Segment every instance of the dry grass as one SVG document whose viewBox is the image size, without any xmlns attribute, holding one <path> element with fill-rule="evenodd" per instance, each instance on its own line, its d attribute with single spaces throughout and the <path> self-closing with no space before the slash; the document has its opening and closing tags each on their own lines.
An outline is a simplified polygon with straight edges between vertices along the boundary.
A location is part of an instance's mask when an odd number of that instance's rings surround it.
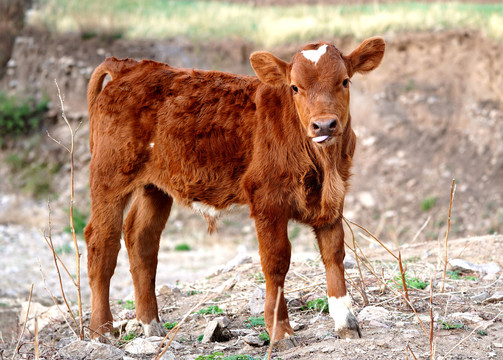
<svg viewBox="0 0 503 360">
<path fill-rule="evenodd" d="M 183 36 L 198 42 L 226 38 L 241 38 L 266 47 L 288 42 L 305 41 L 344 35 L 349 35 L 362 38 L 391 31 L 415 31 L 457 28 L 467 28 L 479 30 L 495 38 L 503 39 L 503 4 L 420 3 L 409 2 L 386 4 L 327 6 L 329 5 L 294 5 L 286 7 L 270 6 L 256 7 L 247 3 L 236 4 L 214 1 L 160 1 L 139 2 L 132 0 L 89 1 L 43 0 L 39 9 L 31 14 L 29 21 L 32 25 L 41 25 L 54 32 L 79 32 L 85 37 L 100 35 L 116 37 L 137 38 L 161 38 Z"/>
</svg>

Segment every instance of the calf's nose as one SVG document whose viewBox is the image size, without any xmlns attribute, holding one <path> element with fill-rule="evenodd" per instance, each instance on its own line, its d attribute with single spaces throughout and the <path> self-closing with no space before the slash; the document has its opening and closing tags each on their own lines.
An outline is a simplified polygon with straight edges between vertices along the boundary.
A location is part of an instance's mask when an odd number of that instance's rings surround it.
<svg viewBox="0 0 503 360">
<path fill-rule="evenodd" d="M 337 123 L 336 119 L 329 119 L 331 120 L 327 120 L 321 121 L 322 120 L 312 122 L 312 127 L 315 135 L 318 136 L 331 136 L 336 129 L 337 125 Z"/>
</svg>

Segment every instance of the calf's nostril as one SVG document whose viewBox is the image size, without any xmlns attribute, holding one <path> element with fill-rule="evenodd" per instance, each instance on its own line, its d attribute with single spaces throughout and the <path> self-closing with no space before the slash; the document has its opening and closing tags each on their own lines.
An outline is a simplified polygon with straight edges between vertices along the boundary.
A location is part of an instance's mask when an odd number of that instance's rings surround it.
<svg viewBox="0 0 503 360">
<path fill-rule="evenodd" d="M 317 122 L 313 122 L 312 126 L 314 130 L 319 130 L 320 128 L 319 124 Z"/>
<path fill-rule="evenodd" d="M 329 124 L 329 128 L 330 130 L 334 130 L 336 128 L 337 124 L 336 120 L 331 120 Z"/>
</svg>

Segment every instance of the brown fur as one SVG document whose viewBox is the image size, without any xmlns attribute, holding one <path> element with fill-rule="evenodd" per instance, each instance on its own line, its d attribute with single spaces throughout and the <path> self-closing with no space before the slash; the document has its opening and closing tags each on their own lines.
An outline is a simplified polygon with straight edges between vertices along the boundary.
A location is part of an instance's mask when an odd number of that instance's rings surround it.
<svg viewBox="0 0 503 360">
<path fill-rule="evenodd" d="M 357 71 L 366 72 L 378 67 L 384 51 L 384 43 L 381 38 L 368 39 L 346 58 L 331 44 L 316 66 L 299 52 L 289 64 L 265 52 L 252 53 L 251 62 L 258 77 L 244 76 L 225 73 L 174 68 L 166 64 L 150 61 L 106 59 L 95 71 L 89 83 L 88 94 L 91 151 L 90 182 L 92 205 L 91 219 L 85 230 L 88 253 L 88 270 L 92 295 L 91 328 L 101 333 L 111 330 L 112 317 L 109 306 L 109 283 L 114 270 L 123 230 L 130 261 L 135 291 L 137 318 L 146 324 L 158 319 L 154 288 L 160 235 L 168 218 L 173 199 L 188 206 L 195 200 L 222 210 L 233 204 L 248 204 L 255 220 L 262 265 L 266 280 L 265 322 L 271 331 L 277 287 L 283 287 L 290 260 L 290 245 L 287 234 L 288 220 L 293 219 L 312 226 L 315 231 L 327 273 L 328 295 L 337 297 L 346 294 L 343 264 L 344 252 L 341 216 L 356 141 L 349 113 L 349 90 L 340 85 Z M 314 123 L 335 119 L 337 126 L 327 143 L 317 144 L 312 141 L 316 131 Z M 281 295 L 276 340 L 293 333 L 289 323 L 285 300 Z M 132 204 L 123 227 L 123 211 L 132 196 Z M 112 79 L 102 91 L 102 83 L 108 73 Z M 316 49 L 322 44 L 313 44 L 304 49 Z M 298 94 L 292 90 L 291 84 L 299 87 Z"/>
</svg>

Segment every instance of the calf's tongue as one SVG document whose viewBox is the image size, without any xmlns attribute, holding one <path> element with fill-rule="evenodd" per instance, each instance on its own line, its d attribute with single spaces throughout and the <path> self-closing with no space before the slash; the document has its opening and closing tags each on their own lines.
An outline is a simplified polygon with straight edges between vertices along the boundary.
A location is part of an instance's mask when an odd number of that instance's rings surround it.
<svg viewBox="0 0 503 360">
<path fill-rule="evenodd" d="M 319 136 L 312 139 L 315 142 L 319 143 L 324 141 L 330 136 L 325 135 L 323 136 Z"/>
</svg>

